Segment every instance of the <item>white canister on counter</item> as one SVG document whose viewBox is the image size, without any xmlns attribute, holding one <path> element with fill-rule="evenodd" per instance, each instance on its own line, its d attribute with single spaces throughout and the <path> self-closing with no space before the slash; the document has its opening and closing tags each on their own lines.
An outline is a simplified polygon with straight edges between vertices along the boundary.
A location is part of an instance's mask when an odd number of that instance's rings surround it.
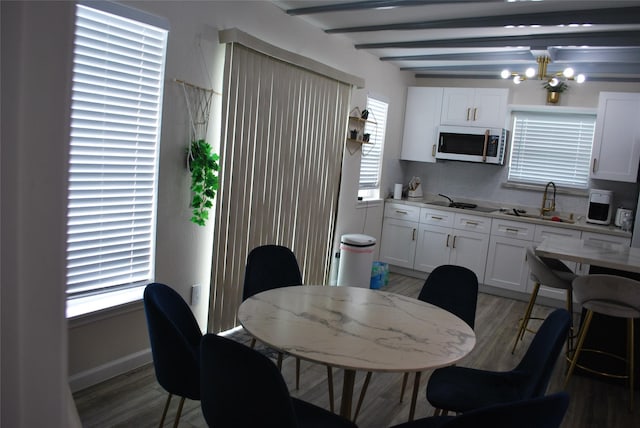
<svg viewBox="0 0 640 428">
<path fill-rule="evenodd" d="M 393 199 L 402 199 L 402 184 L 395 184 L 394 189 Z"/>
</svg>

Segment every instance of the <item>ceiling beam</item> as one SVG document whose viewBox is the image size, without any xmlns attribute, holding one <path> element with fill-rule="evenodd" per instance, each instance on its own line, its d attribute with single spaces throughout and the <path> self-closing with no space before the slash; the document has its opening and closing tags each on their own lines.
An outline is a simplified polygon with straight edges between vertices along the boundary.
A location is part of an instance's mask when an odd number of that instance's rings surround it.
<svg viewBox="0 0 640 428">
<path fill-rule="evenodd" d="M 444 73 L 436 74 L 438 73 L 417 73 L 413 76 L 418 79 L 422 78 L 427 79 L 485 79 L 502 80 L 499 76 L 487 75 Z M 640 82 L 640 77 L 630 76 L 608 77 L 599 77 L 595 76 L 593 77 L 589 76 L 586 82 L 594 82 L 598 81 L 605 82 L 619 82 L 623 83 L 636 82 Z M 522 85 L 528 84 L 525 82 L 520 84 Z"/>
<path fill-rule="evenodd" d="M 505 0 L 369 0 L 367 1 L 359 1 L 324 4 L 320 6 L 313 6 L 289 9 L 285 11 L 289 15 L 305 15 L 321 13 L 360 10 L 405 7 L 416 6 L 421 6 L 437 4 L 470 3 L 486 3 L 505 2 Z"/>
<path fill-rule="evenodd" d="M 524 71 L 527 65 L 514 63 L 504 63 L 502 64 L 484 64 L 462 65 L 425 66 L 407 67 L 401 67 L 401 71 L 428 72 L 430 71 L 435 72 L 442 71 L 460 72 L 495 73 L 497 76 L 503 69 L 518 70 Z M 575 69 L 576 73 L 595 74 L 608 74 L 612 75 L 619 74 L 634 74 L 640 79 L 640 64 L 618 64 L 596 63 L 594 64 L 588 64 L 572 65 Z M 560 72 L 566 68 L 567 64 L 561 63 L 551 63 L 548 67 L 548 73 Z"/>
<path fill-rule="evenodd" d="M 551 12 L 529 13 L 494 16 L 488 16 L 468 18 L 448 19 L 432 21 L 423 21 L 374 25 L 324 29 L 326 33 L 333 34 L 338 33 L 371 32 L 376 31 L 437 29 L 442 28 L 477 28 L 515 26 L 530 26 L 534 25 L 547 26 L 553 26 L 575 24 L 637 24 L 640 13 L 640 7 L 623 7 L 619 8 L 580 10 L 573 10 L 565 12 Z"/>
<path fill-rule="evenodd" d="M 427 40 L 355 44 L 354 48 L 359 49 L 413 48 L 462 48 L 534 46 L 538 47 L 567 46 L 640 46 L 640 31 L 633 31 L 584 32 L 578 33 L 564 33 L 533 35 L 465 38 L 456 39 Z"/>
</svg>

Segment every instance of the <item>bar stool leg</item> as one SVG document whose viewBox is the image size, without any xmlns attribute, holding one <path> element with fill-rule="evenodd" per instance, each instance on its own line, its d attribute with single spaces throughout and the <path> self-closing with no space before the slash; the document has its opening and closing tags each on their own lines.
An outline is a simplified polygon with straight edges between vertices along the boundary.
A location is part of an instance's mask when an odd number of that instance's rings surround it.
<svg viewBox="0 0 640 428">
<path fill-rule="evenodd" d="M 513 354 L 518 343 L 523 337 L 529 321 L 532 311 L 534 305 L 537 298 L 538 293 L 540 286 L 540 282 L 535 282 L 534 286 L 527 308 L 523 317 L 521 321 L 520 325 L 515 341 L 514 345 L 512 349 L 512 354 Z"/>
<path fill-rule="evenodd" d="M 567 291 L 567 310 L 570 315 L 570 322 L 568 338 L 567 345 L 566 357 L 570 359 L 570 356 L 573 351 L 574 328 L 574 324 L 573 320 L 574 318 L 573 307 L 573 295 L 572 290 L 570 287 Z"/>
<path fill-rule="evenodd" d="M 593 316 L 593 311 L 588 309 L 580 331 L 577 344 L 576 349 L 571 359 L 571 363 L 564 382 L 564 387 L 565 389 L 571 376 L 574 370 L 585 340 L 587 332 Z"/>
</svg>

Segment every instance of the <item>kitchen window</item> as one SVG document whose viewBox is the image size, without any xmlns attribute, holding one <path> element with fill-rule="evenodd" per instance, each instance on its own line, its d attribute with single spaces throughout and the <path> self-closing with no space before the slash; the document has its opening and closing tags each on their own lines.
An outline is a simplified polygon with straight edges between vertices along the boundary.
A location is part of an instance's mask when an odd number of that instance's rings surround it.
<svg viewBox="0 0 640 428">
<path fill-rule="evenodd" d="M 596 116 L 592 114 L 551 112 L 514 111 L 508 177 L 509 182 L 542 185 L 552 181 L 559 186 L 581 189 L 589 188 L 589 183 L 591 152 L 594 136 Z"/>
<path fill-rule="evenodd" d="M 96 2 L 90 7 L 81 4 L 77 6 L 74 52 L 67 220 L 67 316 L 71 317 L 140 299 L 145 285 L 154 279 L 158 154 L 168 24 L 164 20 L 114 3 Z"/>
<path fill-rule="evenodd" d="M 365 125 L 364 132 L 370 134 L 369 144 L 362 144 L 362 155 L 360 169 L 359 189 L 358 196 L 364 199 L 376 199 L 380 197 L 380 182 L 382 161 L 388 108 L 388 103 L 379 99 L 367 96 L 367 109 L 369 113 L 368 121 Z"/>
</svg>

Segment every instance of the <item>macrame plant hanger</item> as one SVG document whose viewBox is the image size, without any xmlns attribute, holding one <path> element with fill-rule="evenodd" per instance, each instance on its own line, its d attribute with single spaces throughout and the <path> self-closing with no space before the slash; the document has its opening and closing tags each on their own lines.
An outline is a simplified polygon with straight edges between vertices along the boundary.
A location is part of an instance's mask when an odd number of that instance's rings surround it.
<svg viewBox="0 0 640 428">
<path fill-rule="evenodd" d="M 174 81 L 182 86 L 191 126 L 187 162 L 187 167 L 189 170 L 189 164 L 193 157 L 191 150 L 191 142 L 205 139 L 207 133 L 213 93 L 220 94 L 211 89 L 203 88 L 177 79 Z"/>
</svg>

